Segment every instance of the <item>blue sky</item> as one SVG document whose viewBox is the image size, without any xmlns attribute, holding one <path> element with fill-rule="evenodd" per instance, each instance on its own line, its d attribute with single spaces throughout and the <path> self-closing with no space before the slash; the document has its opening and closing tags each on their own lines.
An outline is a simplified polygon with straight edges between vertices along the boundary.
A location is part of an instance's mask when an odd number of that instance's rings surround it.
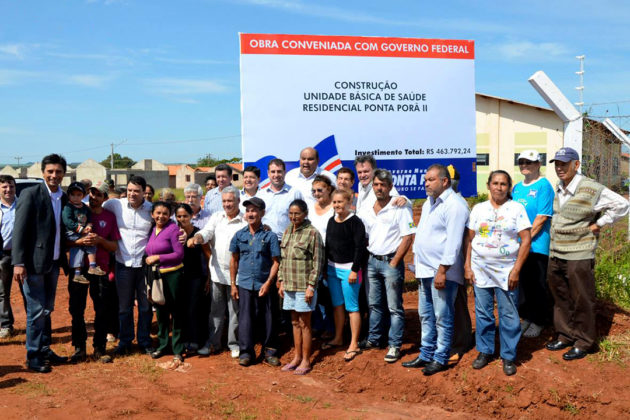
<svg viewBox="0 0 630 420">
<path fill-rule="evenodd" d="M 476 42 L 476 91 L 540 105 L 546 105 L 526 80 L 537 70 L 544 70 L 572 101 L 577 102 L 578 64 L 575 55 L 586 54 L 584 101 L 592 116 L 630 116 L 630 1 L 530 1 L 526 2 L 452 1 L 435 2 L 392 0 L 387 2 L 279 0 L 174 0 L 66 0 L 18 1 L 0 0 L 0 162 L 13 164 L 17 155 L 25 161 L 38 161 L 45 153 L 60 152 L 74 163 L 91 157 L 100 161 L 109 154 L 109 143 L 122 143 L 115 150 L 137 160 L 148 156 L 164 162 L 194 162 L 207 152 L 220 157 L 240 156 L 240 105 L 238 32 L 471 39 Z M 612 119 L 624 128 L 630 130 L 630 118 Z"/>
</svg>

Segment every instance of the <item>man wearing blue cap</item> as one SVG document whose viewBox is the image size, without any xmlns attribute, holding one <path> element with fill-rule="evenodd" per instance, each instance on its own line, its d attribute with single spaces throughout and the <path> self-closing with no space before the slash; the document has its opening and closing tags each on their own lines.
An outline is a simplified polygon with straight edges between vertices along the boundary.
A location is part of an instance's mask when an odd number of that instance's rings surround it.
<svg viewBox="0 0 630 420">
<path fill-rule="evenodd" d="M 583 358 L 596 345 L 597 333 L 595 319 L 595 308 L 596 302 L 594 273 L 595 255 L 600 229 L 607 224 L 611 224 L 628 213 L 628 201 L 597 182 L 578 173 L 580 165 L 578 153 L 572 148 L 564 147 L 556 152 L 554 159 L 549 162 L 555 164 L 555 170 L 559 180 L 553 205 L 554 215 L 552 219 L 548 275 L 549 286 L 554 299 L 554 324 L 558 338 L 546 344 L 546 349 L 556 351 L 571 347 L 563 356 L 563 360 L 574 360 Z"/>
</svg>

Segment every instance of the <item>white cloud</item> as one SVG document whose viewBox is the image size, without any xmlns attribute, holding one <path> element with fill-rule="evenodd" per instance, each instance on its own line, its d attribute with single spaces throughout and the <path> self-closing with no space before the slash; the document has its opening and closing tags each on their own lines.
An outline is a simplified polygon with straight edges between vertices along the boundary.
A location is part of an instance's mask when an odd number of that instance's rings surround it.
<svg viewBox="0 0 630 420">
<path fill-rule="evenodd" d="M 498 52 L 504 57 L 508 59 L 515 59 L 535 57 L 537 59 L 543 57 L 557 57 L 569 54 L 568 48 L 561 44 L 552 42 L 535 43 L 528 41 L 521 41 L 519 42 L 510 42 L 497 46 Z"/>
<path fill-rule="evenodd" d="M 22 85 L 30 83 L 38 83 L 57 84 L 74 85 L 92 88 L 100 88 L 104 86 L 109 82 L 116 78 L 115 74 L 102 75 L 90 74 L 66 74 L 37 71 L 29 71 L 0 69 L 0 86 L 9 86 Z"/>
<path fill-rule="evenodd" d="M 71 75 L 66 77 L 65 83 L 75 85 L 94 88 L 100 88 L 105 86 L 108 82 L 112 80 L 114 76 L 110 75 L 79 74 L 75 75 Z"/>
<path fill-rule="evenodd" d="M 111 54 L 89 53 L 75 53 L 53 52 L 48 52 L 47 55 L 53 57 L 66 59 L 83 60 L 103 61 L 109 65 L 123 64 L 126 65 L 133 65 L 134 61 L 127 57 L 121 55 Z"/>
<path fill-rule="evenodd" d="M 204 94 L 222 93 L 228 90 L 227 86 L 219 82 L 213 80 L 195 79 L 169 78 L 155 78 L 145 80 L 145 84 L 149 87 L 152 92 L 165 95 L 180 96 L 186 96 Z"/>
</svg>

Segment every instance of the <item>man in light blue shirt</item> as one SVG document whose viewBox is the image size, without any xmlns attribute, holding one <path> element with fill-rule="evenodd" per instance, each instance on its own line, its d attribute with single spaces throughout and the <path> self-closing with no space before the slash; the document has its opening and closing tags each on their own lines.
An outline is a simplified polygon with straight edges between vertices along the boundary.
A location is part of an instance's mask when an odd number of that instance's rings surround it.
<svg viewBox="0 0 630 420">
<path fill-rule="evenodd" d="M 272 159 L 268 164 L 268 175 L 270 182 L 270 186 L 259 190 L 257 196 L 265 201 L 266 209 L 265 215 L 262 220 L 263 224 L 268 225 L 277 236 L 280 241 L 283 233 L 290 224 L 288 213 L 290 203 L 296 199 L 304 199 L 302 193 L 296 189 L 285 183 L 285 175 L 286 169 L 284 161 L 280 159 Z"/>
<path fill-rule="evenodd" d="M 217 187 L 212 189 L 207 192 L 204 201 L 204 209 L 210 213 L 210 215 L 223 210 L 222 197 L 221 193 L 224 188 L 231 185 L 233 171 L 232 167 L 224 163 L 216 166 L 215 170 L 215 174 L 217 185 Z"/>
<path fill-rule="evenodd" d="M 463 261 L 462 246 L 464 232 L 469 213 L 468 208 L 452 189 L 450 175 L 447 168 L 442 165 L 434 164 L 429 167 L 425 176 L 425 187 L 428 198 L 423 206 L 413 248 L 415 261 L 416 276 L 419 282 L 419 313 L 421 321 L 421 340 L 420 355 L 414 360 L 403 363 L 404 367 L 415 368 L 424 367 L 423 374 L 428 376 L 447 369 L 453 336 L 454 314 L 454 304 L 459 284 L 463 284 Z"/>
<path fill-rule="evenodd" d="M 13 266 L 11 262 L 11 257 L 12 239 L 16 205 L 17 201 L 16 196 L 16 186 L 15 179 L 9 175 L 0 175 L 0 208 L 2 212 L 1 223 L 1 235 L 3 242 L 2 251 L 0 254 L 0 338 L 6 338 L 12 335 L 14 331 L 13 329 L 14 319 L 11 306 L 10 297 L 13 275 Z"/>
</svg>

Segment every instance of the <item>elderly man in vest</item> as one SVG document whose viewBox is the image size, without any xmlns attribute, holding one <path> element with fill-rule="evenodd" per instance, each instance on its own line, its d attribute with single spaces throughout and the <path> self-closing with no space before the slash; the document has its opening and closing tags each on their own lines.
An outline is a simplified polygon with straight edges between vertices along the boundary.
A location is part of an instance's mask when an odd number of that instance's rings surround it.
<svg viewBox="0 0 630 420">
<path fill-rule="evenodd" d="M 605 225 L 613 223 L 628 213 L 628 201 L 597 182 L 578 173 L 580 163 L 578 154 L 573 148 L 565 147 L 559 149 L 550 163 L 555 163 L 555 170 L 559 179 L 553 206 L 554 214 L 551 227 L 550 258 L 548 269 L 548 282 L 555 301 L 554 310 L 554 325 L 558 335 L 557 339 L 546 344 L 546 349 L 554 351 L 571 348 L 562 355 L 565 361 L 584 358 L 589 351 L 594 349 L 597 337 L 595 310 L 596 300 L 594 272 L 595 254 L 600 229 Z"/>
</svg>

